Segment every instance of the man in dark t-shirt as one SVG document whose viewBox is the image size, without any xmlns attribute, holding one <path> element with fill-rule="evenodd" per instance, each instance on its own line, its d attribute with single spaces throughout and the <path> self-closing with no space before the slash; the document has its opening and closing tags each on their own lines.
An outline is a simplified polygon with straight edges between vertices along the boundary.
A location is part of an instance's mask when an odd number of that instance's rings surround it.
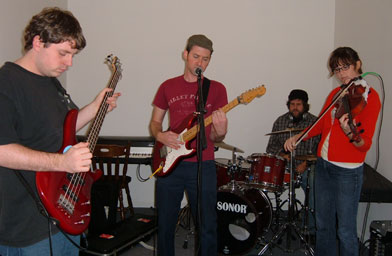
<svg viewBox="0 0 392 256">
<path fill-rule="evenodd" d="M 72 65 L 73 56 L 85 47 L 86 42 L 78 21 L 70 12 L 55 8 L 46 8 L 32 18 L 26 28 L 24 34 L 24 55 L 14 62 L 6 62 L 0 69 L 0 115 L 2 119 L 0 123 L 0 255 L 78 255 L 78 249 L 74 246 L 40 213 L 32 196 L 27 188 L 31 189 L 37 199 L 38 195 L 35 182 L 36 172 L 43 172 L 48 171 L 74 173 L 89 171 L 92 157 L 87 142 L 79 143 L 73 146 L 63 154 L 57 153 L 62 145 L 64 119 L 69 109 L 75 107 L 56 77 L 60 75 Z M 106 93 L 112 90 L 105 87 L 93 101 L 78 112 L 75 130 L 79 130 L 94 118 Z M 116 106 L 116 101 L 120 94 L 116 93 L 105 102 L 109 104 L 109 112 Z M 70 236 L 78 244 L 79 236 Z M 19 178 L 16 173 L 20 174 L 24 178 Z M 27 185 L 22 184 L 22 180 L 26 181 Z"/>
</svg>

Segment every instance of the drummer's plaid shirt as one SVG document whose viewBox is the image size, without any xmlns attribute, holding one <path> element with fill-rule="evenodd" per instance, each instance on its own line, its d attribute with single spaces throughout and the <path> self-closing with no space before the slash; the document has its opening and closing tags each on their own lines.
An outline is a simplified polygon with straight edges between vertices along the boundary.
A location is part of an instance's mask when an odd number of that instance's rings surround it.
<svg viewBox="0 0 392 256">
<path fill-rule="evenodd" d="M 307 127 L 313 123 L 317 118 L 317 117 L 312 114 L 308 112 L 304 114 L 303 119 L 299 122 L 294 124 L 291 116 L 289 112 L 287 112 L 276 119 L 273 125 L 272 132 L 284 130 L 290 128 L 299 129 L 303 129 Z M 279 153 L 284 152 L 283 146 L 285 142 L 289 137 L 299 133 L 299 131 L 290 133 L 288 132 L 279 134 L 271 135 L 267 146 L 266 152 L 274 155 L 278 155 Z M 302 155 L 317 155 L 317 147 L 320 140 L 320 135 L 309 139 L 305 141 L 301 141 L 297 146 L 295 153 L 297 156 Z M 296 161 L 297 166 L 301 161 Z"/>
</svg>

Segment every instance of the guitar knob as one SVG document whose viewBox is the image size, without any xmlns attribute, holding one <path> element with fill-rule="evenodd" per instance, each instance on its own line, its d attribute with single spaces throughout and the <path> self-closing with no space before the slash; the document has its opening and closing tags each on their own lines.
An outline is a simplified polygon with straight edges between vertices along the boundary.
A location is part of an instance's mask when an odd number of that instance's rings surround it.
<svg viewBox="0 0 392 256">
<path fill-rule="evenodd" d="M 83 203 L 80 204 L 82 205 L 90 205 L 91 203 L 91 201 L 89 200 Z"/>
<path fill-rule="evenodd" d="M 76 225 L 80 224 L 84 224 L 85 223 L 83 219 L 81 221 L 73 223 Z"/>
</svg>

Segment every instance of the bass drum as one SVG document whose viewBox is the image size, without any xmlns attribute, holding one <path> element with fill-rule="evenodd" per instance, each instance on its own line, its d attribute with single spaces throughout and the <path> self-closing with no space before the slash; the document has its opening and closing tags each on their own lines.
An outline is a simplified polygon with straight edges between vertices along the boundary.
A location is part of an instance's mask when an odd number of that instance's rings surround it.
<svg viewBox="0 0 392 256">
<path fill-rule="evenodd" d="M 267 195 L 262 191 L 255 188 L 251 188 L 239 186 L 235 189 L 230 188 L 227 186 L 223 186 L 218 190 L 217 199 L 218 233 L 218 253 L 222 255 L 241 255 L 253 248 L 258 238 L 263 234 L 269 230 L 272 220 L 272 208 L 271 203 Z"/>
</svg>

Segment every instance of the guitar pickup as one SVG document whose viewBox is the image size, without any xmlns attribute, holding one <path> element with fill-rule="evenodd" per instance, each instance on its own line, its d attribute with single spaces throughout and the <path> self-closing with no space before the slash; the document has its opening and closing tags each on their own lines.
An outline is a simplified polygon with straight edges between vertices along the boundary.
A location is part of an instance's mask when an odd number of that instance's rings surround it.
<svg viewBox="0 0 392 256">
<path fill-rule="evenodd" d="M 70 183 L 72 183 L 74 185 L 83 185 L 85 184 L 85 180 L 83 178 L 82 179 L 80 174 L 75 174 L 67 173 L 66 176 Z"/>
<path fill-rule="evenodd" d="M 75 202 L 78 202 L 78 198 L 72 190 L 70 189 L 65 185 L 64 184 L 62 188 L 63 190 L 67 195 L 67 197 L 71 199 Z"/>
<path fill-rule="evenodd" d="M 162 148 L 161 146 L 160 152 L 160 156 L 161 158 L 165 158 L 168 154 L 167 146 L 163 146 Z"/>
<path fill-rule="evenodd" d="M 75 207 L 75 206 L 69 199 L 69 198 L 64 196 L 64 194 L 60 194 L 60 196 L 57 202 L 61 208 L 62 208 L 71 215 L 73 214 Z"/>
</svg>

